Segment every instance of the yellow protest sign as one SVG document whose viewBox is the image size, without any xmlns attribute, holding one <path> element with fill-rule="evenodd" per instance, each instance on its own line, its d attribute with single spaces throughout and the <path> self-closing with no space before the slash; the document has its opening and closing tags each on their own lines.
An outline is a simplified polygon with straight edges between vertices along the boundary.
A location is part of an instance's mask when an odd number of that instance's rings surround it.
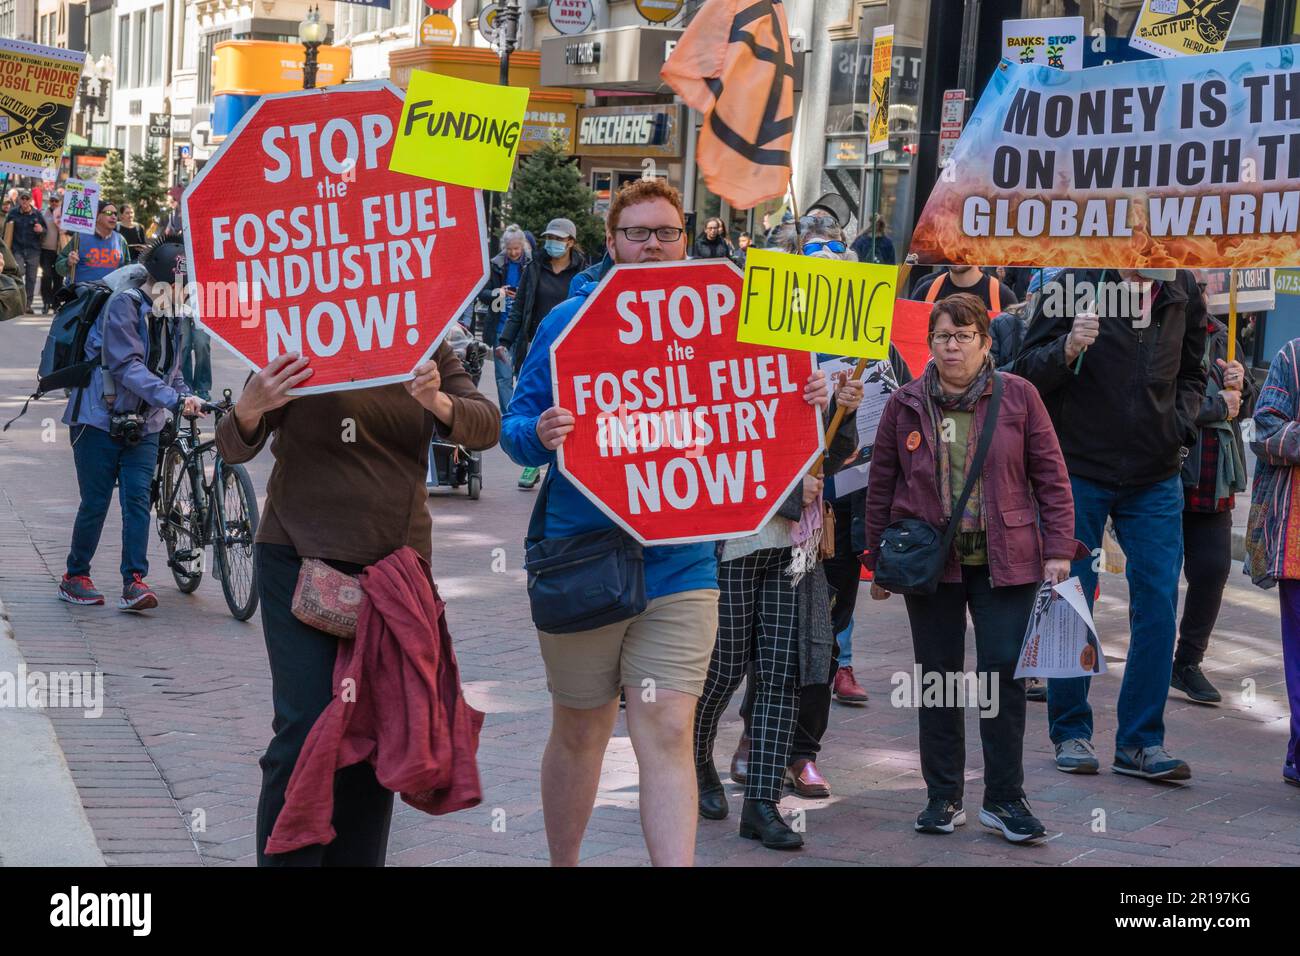
<svg viewBox="0 0 1300 956">
<path fill-rule="evenodd" d="M 51 179 L 58 165 L 68 131 L 72 108 L 86 54 L 12 39 L 0 39 L 0 172 Z"/>
<path fill-rule="evenodd" d="M 888 145 L 888 132 L 890 101 L 889 92 L 893 71 L 892 54 L 894 30 L 892 25 L 876 27 L 873 32 L 871 78 L 869 95 L 868 144 L 868 156 L 885 150 Z"/>
<path fill-rule="evenodd" d="M 1240 0 L 1143 0 L 1130 42 L 1131 47 L 1159 57 L 1170 57 L 1223 52 Z"/>
<path fill-rule="evenodd" d="M 750 248 L 747 256 L 737 341 L 871 359 L 887 359 L 898 277 L 898 267 L 787 254 L 776 251 Z"/>
<path fill-rule="evenodd" d="M 464 186 L 501 191 L 508 188 L 518 148 L 529 92 L 528 88 L 491 85 L 423 71 L 412 71 L 388 168 L 393 171 Z"/>
</svg>

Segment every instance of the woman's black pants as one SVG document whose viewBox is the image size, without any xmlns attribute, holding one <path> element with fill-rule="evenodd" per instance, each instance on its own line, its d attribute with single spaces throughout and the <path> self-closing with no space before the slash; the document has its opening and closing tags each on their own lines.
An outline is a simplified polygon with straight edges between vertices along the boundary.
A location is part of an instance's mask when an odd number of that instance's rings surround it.
<svg viewBox="0 0 1300 956">
<path fill-rule="evenodd" d="M 309 846 L 286 854 L 266 855 L 264 849 L 285 801 L 285 792 L 298 757 L 317 718 L 332 700 L 332 681 L 338 638 L 305 625 L 291 614 L 291 602 L 302 561 L 292 547 L 261 543 L 254 547 L 263 628 L 272 677 L 273 737 L 261 761 L 262 782 L 257 811 L 256 844 L 258 866 L 384 866 L 393 806 L 393 794 L 378 783 L 372 767 L 363 761 L 335 774 L 333 826 L 338 836 L 330 844 Z M 328 562 L 343 572 L 360 573 L 361 566 Z"/>
<path fill-rule="evenodd" d="M 1175 666 L 1200 665 L 1205 655 L 1211 633 L 1216 623 L 1232 562 L 1231 545 L 1233 514 L 1230 509 L 1219 513 L 1183 512 L 1184 563 L 1183 572 L 1188 583 L 1175 653 Z"/>
<path fill-rule="evenodd" d="M 962 567 L 961 583 L 940 583 L 934 595 L 905 597 L 922 691 L 913 685 L 910 704 L 918 710 L 921 769 L 930 798 L 958 799 L 963 795 L 966 709 L 975 709 L 983 749 L 986 799 L 999 803 L 1023 797 L 1023 745 L 1026 705 L 1024 682 L 1013 677 L 1039 585 L 1035 583 L 993 588 L 987 565 Z M 990 706 L 983 710 L 971 696 L 971 681 L 958 679 L 965 673 L 967 609 L 974 624 L 976 652 L 976 677 Z M 943 681 L 937 701 L 922 692 L 931 680 Z M 955 692 L 960 687 L 965 707 Z M 915 686 L 914 673 L 906 678 Z"/>
</svg>

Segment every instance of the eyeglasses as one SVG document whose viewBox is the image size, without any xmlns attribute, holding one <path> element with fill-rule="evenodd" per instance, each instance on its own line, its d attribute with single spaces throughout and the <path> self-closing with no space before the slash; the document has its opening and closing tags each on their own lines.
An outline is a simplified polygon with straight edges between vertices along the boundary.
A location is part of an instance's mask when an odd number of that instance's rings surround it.
<svg viewBox="0 0 1300 956">
<path fill-rule="evenodd" d="M 955 339 L 959 345 L 969 345 L 979 339 L 982 334 L 974 331 L 960 331 L 953 333 L 943 332 L 931 333 L 929 337 L 931 344 L 941 347 L 946 346 L 950 340 Z"/>
<path fill-rule="evenodd" d="M 117 217 L 118 213 L 116 210 L 105 210 L 101 209 L 99 213 L 108 217 Z"/>
<path fill-rule="evenodd" d="M 829 240 L 827 241 L 811 241 L 804 244 L 802 250 L 804 255 L 812 255 L 822 251 L 824 249 L 836 254 L 843 254 L 847 248 L 844 242 L 837 240 Z"/>
<path fill-rule="evenodd" d="M 644 242 L 648 240 L 652 231 L 660 242 L 669 243 L 678 241 L 684 233 L 684 229 L 677 227 L 658 227 L 654 228 L 637 226 L 639 227 L 619 227 L 615 231 L 622 233 L 627 240 L 634 242 Z"/>
</svg>

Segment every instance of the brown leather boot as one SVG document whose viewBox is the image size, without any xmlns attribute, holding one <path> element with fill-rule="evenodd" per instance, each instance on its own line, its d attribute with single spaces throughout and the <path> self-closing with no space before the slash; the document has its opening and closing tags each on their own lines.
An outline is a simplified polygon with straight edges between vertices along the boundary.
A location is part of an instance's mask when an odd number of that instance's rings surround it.
<svg viewBox="0 0 1300 956">
<path fill-rule="evenodd" d="M 748 735 L 742 735 L 732 759 L 730 767 L 731 780 L 738 784 L 744 784 L 747 778 L 748 760 L 750 748 L 750 739 Z"/>
<path fill-rule="evenodd" d="M 830 796 L 830 788 L 828 782 L 820 773 L 812 760 L 805 758 L 799 758 L 789 765 L 786 777 L 788 782 L 797 795 L 802 797 L 811 798 L 823 798 Z"/>
</svg>

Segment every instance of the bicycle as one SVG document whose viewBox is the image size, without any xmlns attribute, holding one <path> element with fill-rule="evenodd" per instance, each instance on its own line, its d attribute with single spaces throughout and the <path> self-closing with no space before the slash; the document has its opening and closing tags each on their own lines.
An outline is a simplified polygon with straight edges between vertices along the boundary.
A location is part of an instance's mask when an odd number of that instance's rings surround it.
<svg viewBox="0 0 1300 956">
<path fill-rule="evenodd" d="M 258 603 L 256 572 L 253 557 L 253 545 L 259 518 L 257 499 L 251 479 L 243 465 L 225 463 L 215 448 L 214 439 L 201 440 L 196 416 L 189 418 L 187 429 L 178 424 L 180 415 L 169 419 L 160 438 L 158 458 L 150 490 L 151 507 L 156 509 L 159 535 L 167 552 L 167 564 L 180 591 L 188 595 L 198 588 L 204 573 L 204 548 L 213 547 L 214 563 L 230 613 L 238 620 L 246 621 L 253 615 Z M 225 389 L 222 403 L 203 403 L 203 410 L 214 414 L 214 423 L 233 409 L 230 389 Z"/>
</svg>

